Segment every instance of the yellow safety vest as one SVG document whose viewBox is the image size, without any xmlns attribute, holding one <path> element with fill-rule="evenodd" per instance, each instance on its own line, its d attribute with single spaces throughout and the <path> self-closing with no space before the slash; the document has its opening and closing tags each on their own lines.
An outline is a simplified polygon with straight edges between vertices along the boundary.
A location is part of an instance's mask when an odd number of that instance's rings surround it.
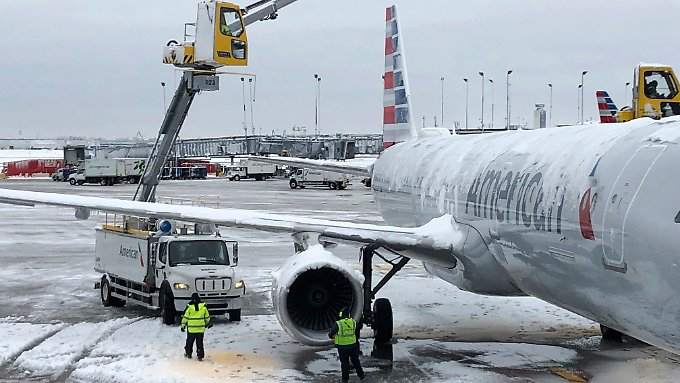
<svg viewBox="0 0 680 383">
<path fill-rule="evenodd" d="M 355 333 L 356 327 L 356 322 L 351 318 L 346 318 L 338 321 L 336 323 L 338 327 L 338 332 L 334 339 L 335 344 L 340 346 L 347 345 L 351 345 L 356 343 L 356 337 Z"/>
<path fill-rule="evenodd" d="M 198 304 L 198 310 L 196 310 L 194 304 L 189 304 L 186 309 L 183 316 L 182 321 L 181 327 L 187 329 L 189 333 L 204 333 L 205 327 L 209 324 L 210 320 L 210 315 L 205 305 L 206 304 L 202 302 Z"/>
</svg>

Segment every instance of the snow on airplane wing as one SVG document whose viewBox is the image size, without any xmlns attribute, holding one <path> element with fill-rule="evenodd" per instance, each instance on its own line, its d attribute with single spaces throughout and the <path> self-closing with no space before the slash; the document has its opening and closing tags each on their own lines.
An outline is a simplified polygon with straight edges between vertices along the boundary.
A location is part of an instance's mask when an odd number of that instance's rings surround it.
<svg viewBox="0 0 680 383">
<path fill-rule="evenodd" d="M 280 165 L 284 165 L 301 168 L 309 168 L 349 174 L 366 177 L 371 177 L 371 170 L 374 160 L 372 159 L 362 164 L 332 161 L 318 160 L 289 157 L 250 157 L 250 159 L 254 161 L 270 163 Z"/>
<path fill-rule="evenodd" d="M 28 206 L 39 204 L 92 210 L 153 218 L 212 224 L 225 227 L 246 228 L 273 232 L 304 233 L 318 233 L 320 238 L 362 245 L 379 245 L 398 251 L 408 251 L 409 257 L 450 267 L 455 266 L 456 262 L 454 255 L 462 254 L 464 236 L 453 218 L 449 214 L 439 217 L 420 227 L 410 228 L 353 223 L 280 214 L 274 214 L 242 209 L 222 209 L 130 201 L 107 198 L 0 189 L 0 203 L 5 203 Z"/>
</svg>

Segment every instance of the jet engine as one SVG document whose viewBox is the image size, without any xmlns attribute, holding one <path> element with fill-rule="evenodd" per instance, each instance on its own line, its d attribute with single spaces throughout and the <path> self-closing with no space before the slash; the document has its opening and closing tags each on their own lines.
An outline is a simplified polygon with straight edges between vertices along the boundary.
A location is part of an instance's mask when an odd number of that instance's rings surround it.
<svg viewBox="0 0 680 383">
<path fill-rule="evenodd" d="M 354 270 L 351 265 L 327 251 L 319 244 L 289 258 L 279 270 L 273 273 L 272 299 L 277 318 L 284 329 L 295 339 L 306 345 L 319 346 L 331 344 L 332 340 L 328 338 L 328 331 L 334 322 L 338 320 L 338 315 L 342 308 L 350 307 L 352 316 L 356 321 L 361 317 L 363 305 L 363 276 Z"/>
</svg>

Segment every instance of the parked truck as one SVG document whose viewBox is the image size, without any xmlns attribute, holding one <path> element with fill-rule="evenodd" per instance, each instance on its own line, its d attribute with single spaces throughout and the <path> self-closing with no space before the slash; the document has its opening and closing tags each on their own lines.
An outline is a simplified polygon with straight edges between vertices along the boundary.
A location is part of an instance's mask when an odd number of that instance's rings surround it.
<svg viewBox="0 0 680 383">
<path fill-rule="evenodd" d="M 239 165 L 231 166 L 227 166 L 226 177 L 231 181 L 237 181 L 244 179 L 252 178 L 261 181 L 275 176 L 277 171 L 277 165 L 268 163 L 260 162 L 253 160 L 240 161 Z"/>
<path fill-rule="evenodd" d="M 143 175 L 146 159 L 129 159 L 88 159 L 81 163 L 77 172 L 69 176 L 69 181 L 71 185 L 82 185 L 86 183 L 98 183 L 103 186 L 112 185 L 123 182 L 138 183 Z"/>
<path fill-rule="evenodd" d="M 146 230 L 143 223 L 141 229 L 130 229 L 145 220 L 141 219 L 125 218 L 123 224 L 105 225 L 96 231 L 95 270 L 103 275 L 95 287 L 99 290 L 103 306 L 122 306 L 129 303 L 160 310 L 163 323 L 174 324 L 178 314 L 182 313 L 193 293 L 198 293 L 212 314 L 216 315 L 228 313 L 230 321 L 239 321 L 245 292 L 245 282 L 234 269 L 238 263 L 238 242 L 223 239 L 217 235 L 195 234 L 201 231 L 177 230 L 170 220 L 158 220 L 152 230 Z"/>
<path fill-rule="evenodd" d="M 289 185 L 291 189 L 300 188 L 304 188 L 308 186 L 318 186 L 327 187 L 332 190 L 344 190 L 350 183 L 347 175 L 335 172 L 325 171 L 313 169 L 300 168 L 293 172 L 289 179 Z"/>
</svg>

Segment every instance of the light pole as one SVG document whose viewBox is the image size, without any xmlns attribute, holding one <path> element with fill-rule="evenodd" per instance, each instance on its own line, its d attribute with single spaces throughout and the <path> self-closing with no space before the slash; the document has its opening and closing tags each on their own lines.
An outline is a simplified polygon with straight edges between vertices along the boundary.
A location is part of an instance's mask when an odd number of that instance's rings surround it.
<svg viewBox="0 0 680 383">
<path fill-rule="evenodd" d="M 489 81 L 491 84 L 491 102 L 492 100 L 491 111 L 492 114 L 491 119 L 491 127 L 493 130 L 494 126 L 494 84 L 493 79 L 489 79 Z"/>
<path fill-rule="evenodd" d="M 582 73 L 581 80 L 580 88 L 581 90 L 581 105 L 580 109 L 581 113 L 581 119 L 580 121 L 582 125 L 584 122 L 584 104 L 583 106 L 584 100 L 584 78 L 585 76 L 588 72 L 584 70 Z"/>
<path fill-rule="evenodd" d="M 550 83 L 548 84 L 550 91 L 550 97 L 549 116 L 549 126 L 552 127 L 552 116 L 553 98 L 553 87 L 552 83 Z"/>
<path fill-rule="evenodd" d="M 253 79 L 249 77 L 249 82 L 250 102 L 250 112 L 251 132 L 254 137 L 255 135 L 255 131 L 253 115 L 253 103 L 254 99 L 253 86 Z"/>
<path fill-rule="evenodd" d="M 582 85 L 580 84 L 578 85 L 577 96 L 577 120 L 576 125 L 580 124 L 580 103 L 581 89 Z"/>
<path fill-rule="evenodd" d="M 244 135 L 247 139 L 247 128 L 248 130 L 247 123 L 246 107 L 245 88 L 245 78 L 241 77 L 242 86 L 243 106 L 243 121 L 242 123 L 244 131 Z"/>
<path fill-rule="evenodd" d="M 479 76 L 480 75 L 482 79 L 481 86 L 482 84 L 481 103 L 481 128 L 483 132 L 484 130 L 484 91 L 485 85 L 484 78 L 484 74 L 483 72 L 479 72 Z"/>
<path fill-rule="evenodd" d="M 161 84 L 163 92 L 163 96 L 164 110 L 164 114 L 167 110 L 166 101 L 165 82 L 161 82 Z"/>
<path fill-rule="evenodd" d="M 445 78 L 443 77 L 440 78 L 441 84 L 441 124 L 445 129 L 444 118 L 444 82 Z"/>
<path fill-rule="evenodd" d="M 465 128 L 467 131 L 468 127 L 468 117 L 469 93 L 469 85 L 467 77 L 462 80 L 465 82 L 466 89 L 465 106 Z"/>
<path fill-rule="evenodd" d="M 628 105 L 627 104 L 628 87 L 630 84 L 630 82 L 626 82 L 625 84 L 624 101 L 624 106 Z"/>
<path fill-rule="evenodd" d="M 320 131 L 320 127 L 319 129 L 320 121 L 320 86 L 322 78 L 318 74 L 314 74 L 314 78 L 316 79 L 317 83 L 316 95 L 315 110 L 315 136 L 319 137 Z"/>
<path fill-rule="evenodd" d="M 506 82 L 506 129 L 510 130 L 511 120 L 511 115 L 510 96 L 510 80 L 509 82 L 510 75 L 513 71 L 508 69 L 507 73 Z"/>
</svg>

